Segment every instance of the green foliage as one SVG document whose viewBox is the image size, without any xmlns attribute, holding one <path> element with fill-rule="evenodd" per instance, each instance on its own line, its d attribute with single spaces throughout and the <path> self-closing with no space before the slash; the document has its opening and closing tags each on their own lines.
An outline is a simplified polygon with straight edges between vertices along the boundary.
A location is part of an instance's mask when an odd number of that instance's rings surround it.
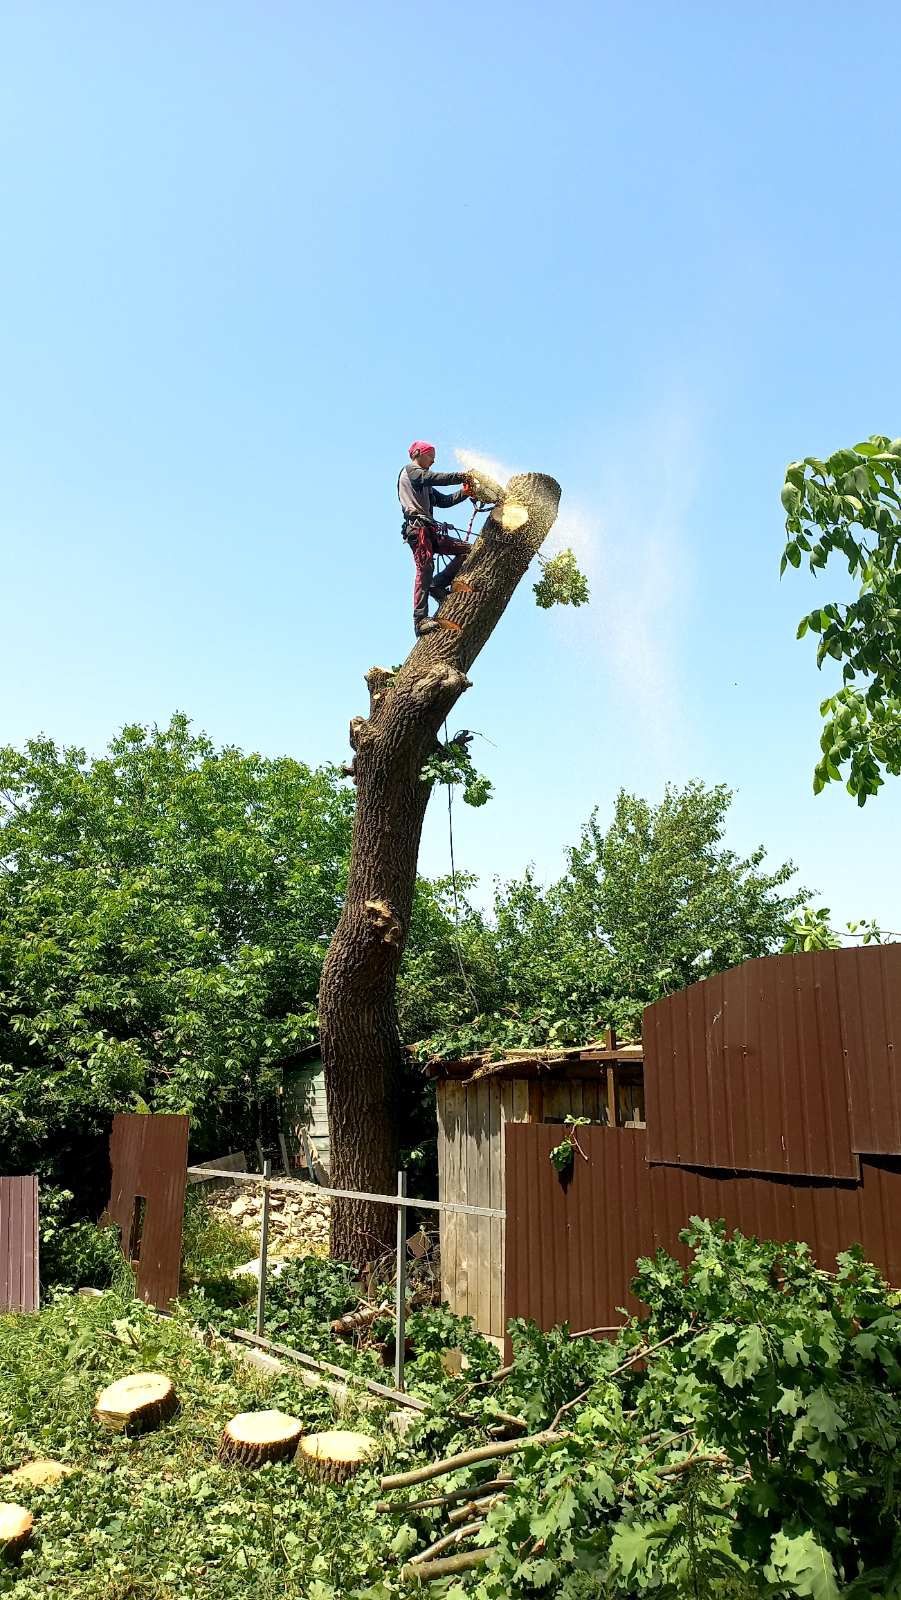
<svg viewBox="0 0 901 1600">
<path fill-rule="evenodd" d="M 279 1061 L 315 1036 L 317 989 L 325 943 L 337 920 L 343 892 L 352 802 L 333 771 L 214 747 L 177 715 L 166 729 L 127 727 L 97 760 L 43 738 L 0 751 L 0 1141 L 9 1168 L 32 1169 L 75 1188 L 85 1181 L 86 1145 L 106 1138 L 111 1112 L 145 1103 L 155 1110 L 191 1112 L 195 1145 L 239 1133 L 280 1080 Z"/>
<path fill-rule="evenodd" d="M 494 932 L 487 917 L 470 903 L 468 896 L 477 881 L 471 875 L 457 872 L 455 905 L 452 879 L 418 880 L 414 899 L 409 938 L 398 977 L 398 1012 L 402 1037 L 413 1042 L 444 1029 L 456 1035 L 470 1023 L 473 1013 L 501 1003 L 502 979 L 498 971 Z"/>
<path fill-rule="evenodd" d="M 493 786 L 488 778 L 477 771 L 470 756 L 467 742 L 451 740 L 426 760 L 421 770 L 421 778 L 423 782 L 447 785 L 462 785 L 463 798 L 466 803 L 474 807 L 482 807 L 491 797 Z"/>
<path fill-rule="evenodd" d="M 266 1302 L 267 1336 L 346 1368 L 349 1374 L 367 1375 L 385 1381 L 383 1354 L 377 1347 L 380 1342 L 393 1350 L 394 1316 L 391 1310 L 365 1330 L 364 1341 L 339 1337 L 331 1333 L 331 1321 L 360 1306 L 361 1286 L 350 1268 L 325 1258 L 311 1256 L 288 1262 L 282 1272 L 268 1283 Z M 485 1376 L 499 1364 L 495 1348 L 476 1331 L 470 1318 L 459 1317 L 444 1306 L 409 1311 L 406 1334 L 412 1348 L 406 1364 L 405 1379 L 409 1391 L 437 1401 L 453 1392 L 453 1383 L 441 1362 L 441 1353 L 453 1349 L 465 1354 L 469 1378 Z M 226 1333 L 236 1328 L 252 1329 L 255 1319 L 256 1284 L 254 1279 L 229 1280 L 216 1271 L 198 1274 L 199 1283 L 186 1297 L 185 1310 L 204 1328 Z M 393 1302 L 393 1285 L 373 1286 L 370 1291 L 375 1302 Z"/>
<path fill-rule="evenodd" d="M 846 787 L 862 806 L 883 785 L 883 772 L 901 773 L 901 439 L 873 436 L 850 449 L 838 450 L 824 462 L 812 456 L 788 465 L 782 495 L 788 537 L 780 568 L 799 567 L 805 553 L 813 573 L 823 569 L 834 554 L 843 559 L 858 591 L 855 599 L 814 608 L 798 625 L 798 638 L 810 631 L 817 636 L 817 663 L 820 668 L 828 657 L 842 664 L 842 688 L 822 701 L 821 757 L 814 771 L 814 792 L 847 775 Z"/>
<path fill-rule="evenodd" d="M 577 1393 L 585 1402 L 569 1414 L 557 1443 L 525 1453 L 506 1500 L 490 1515 L 482 1541 L 499 1551 L 489 1567 L 459 1590 L 485 1600 L 522 1600 L 544 1591 L 565 1600 L 587 1600 L 587 1596 L 752 1597 L 897 1595 L 901 1590 L 901 1495 L 894 1466 L 901 1428 L 901 1313 L 877 1273 L 854 1252 L 842 1255 L 835 1276 L 816 1269 L 806 1245 L 758 1243 L 696 1219 L 683 1236 L 693 1251 L 687 1272 L 664 1254 L 640 1263 L 634 1290 L 650 1308 L 644 1324 L 629 1323 L 614 1345 L 592 1346 L 527 1329 L 533 1388 L 554 1381 L 535 1409 L 539 1425 Z M 641 1348 L 650 1349 L 645 1363 L 611 1374 Z"/>
<path fill-rule="evenodd" d="M 128 1281 L 128 1271 L 122 1256 L 118 1229 L 112 1226 L 102 1228 L 73 1214 L 74 1197 L 71 1191 L 42 1185 L 40 1191 L 40 1270 L 42 1291 L 59 1286 L 73 1288 L 84 1286 L 103 1288 L 115 1283 Z"/>
<path fill-rule="evenodd" d="M 582 1154 L 575 1132 L 571 1131 L 570 1135 L 552 1149 L 549 1154 L 549 1159 L 559 1174 L 563 1176 L 571 1172 L 574 1162 L 575 1150 L 579 1149 Z M 590 1125 L 590 1118 L 567 1115 L 564 1120 L 565 1125 L 572 1130 Z"/>
<path fill-rule="evenodd" d="M 567 549 L 550 558 L 538 557 L 542 571 L 540 579 L 533 585 L 537 606 L 546 609 L 555 604 L 578 606 L 589 603 L 590 593 L 587 579 L 580 569 L 572 549 Z"/>
<path fill-rule="evenodd" d="M 659 806 L 620 791 L 611 824 L 604 830 L 595 814 L 584 828 L 580 842 L 569 851 L 565 875 L 545 890 L 530 872 L 498 889 L 492 928 L 467 911 L 461 926 L 463 960 L 472 979 L 469 1017 L 460 1025 L 447 1015 L 428 1037 L 427 1048 L 450 1056 L 493 1046 L 554 1046 L 584 1042 L 612 1023 L 627 1037 L 639 1028 L 642 1008 L 663 994 L 750 958 L 780 948 L 807 890 L 787 891 L 794 870 L 790 862 L 768 871 L 762 846 L 743 859 L 724 844 L 726 821 L 732 795 L 726 787 L 693 782 L 680 789 L 669 785 Z"/>
<path fill-rule="evenodd" d="M 158 1318 L 138 1302 L 112 1294 L 95 1301 L 64 1295 L 38 1317 L 0 1318 L 0 1472 L 35 1457 L 52 1456 L 78 1469 L 50 1490 L 17 1487 L 16 1498 L 35 1512 L 36 1539 L 18 1567 L 0 1563 L 0 1594 L 28 1600 L 224 1600 L 283 1600 L 287 1594 L 333 1600 L 376 1578 L 392 1558 L 387 1546 L 392 1533 L 373 1509 L 378 1491 L 376 1473 L 367 1471 L 340 1490 L 311 1484 L 289 1464 L 251 1471 L 219 1464 L 215 1448 L 224 1423 L 238 1412 L 273 1406 L 301 1419 L 306 1430 L 339 1425 L 326 1391 L 308 1389 L 290 1373 L 270 1379 L 231 1359 L 220 1347 L 204 1348 L 180 1318 Z M 140 1368 L 162 1370 L 172 1377 L 181 1403 L 180 1413 L 164 1428 L 135 1440 L 103 1433 L 90 1418 L 97 1388 Z M 380 1414 L 351 1415 L 347 1425 L 386 1436 Z"/>
<path fill-rule="evenodd" d="M 831 913 L 828 907 L 805 906 L 799 914 L 791 918 L 783 947 L 786 953 L 841 948 L 843 937 L 857 938 L 865 945 L 892 941 L 893 935 L 879 928 L 874 921 L 848 922 L 846 935 L 842 936 L 831 926 Z"/>
<path fill-rule="evenodd" d="M 189 1187 L 186 1193 L 183 1226 L 182 1253 L 182 1279 L 185 1284 L 224 1278 L 239 1266 L 245 1263 L 252 1252 L 249 1247 L 248 1232 L 238 1221 L 211 1208 L 204 1198 L 201 1187 Z"/>
<path fill-rule="evenodd" d="M 223 1423 L 238 1412 L 274 1405 L 300 1418 L 307 1430 L 336 1425 L 327 1392 L 307 1389 L 290 1371 L 271 1379 L 233 1362 L 225 1347 L 193 1338 L 181 1309 L 163 1319 L 120 1292 L 93 1301 L 62 1293 L 38 1317 L 0 1317 L 0 1474 L 33 1457 L 53 1455 L 78 1469 L 50 1490 L 17 1487 L 16 1497 L 36 1512 L 37 1536 L 19 1567 L 0 1566 L 0 1593 L 26 1600 L 237 1600 L 305 1595 L 311 1600 L 410 1600 L 420 1589 L 399 1576 L 407 1556 L 447 1530 L 442 1511 L 408 1506 L 423 1490 L 400 1496 L 394 1518 L 377 1512 L 378 1476 L 483 1441 L 499 1410 L 521 1417 L 533 1433 L 557 1422 L 554 1442 L 530 1445 L 503 1463 L 514 1480 L 472 1543 L 492 1548 L 489 1564 L 440 1591 L 447 1600 L 636 1600 L 644 1594 L 670 1600 L 890 1599 L 901 1594 L 901 1494 L 895 1466 L 901 1437 L 901 1314 L 897 1298 L 854 1250 L 840 1256 L 835 1275 L 817 1269 L 804 1245 L 759 1243 L 695 1218 L 683 1237 L 691 1250 L 687 1270 L 663 1253 L 639 1263 L 634 1289 L 649 1311 L 606 1343 L 513 1323 L 514 1369 L 501 1386 L 478 1383 L 498 1363 L 495 1350 L 447 1310 L 411 1312 L 408 1327 L 418 1352 L 408 1371 L 430 1408 L 403 1442 L 395 1439 L 379 1410 L 342 1418 L 379 1438 L 381 1461 L 339 1489 L 311 1484 L 287 1464 L 250 1471 L 219 1464 L 214 1451 Z M 137 1439 L 103 1434 L 90 1419 L 98 1387 L 140 1368 L 166 1371 L 180 1394 L 181 1411 L 165 1428 Z M 322 1330 L 353 1294 L 349 1276 L 317 1260 L 298 1264 L 291 1281 L 271 1288 L 308 1328 Z M 448 1348 L 464 1350 L 470 1363 L 462 1383 L 445 1375 L 440 1356 Z M 439 1491 L 480 1481 L 470 1468 L 438 1484 Z M 332 1342 L 348 1365 L 361 1361 L 350 1345 Z"/>
</svg>

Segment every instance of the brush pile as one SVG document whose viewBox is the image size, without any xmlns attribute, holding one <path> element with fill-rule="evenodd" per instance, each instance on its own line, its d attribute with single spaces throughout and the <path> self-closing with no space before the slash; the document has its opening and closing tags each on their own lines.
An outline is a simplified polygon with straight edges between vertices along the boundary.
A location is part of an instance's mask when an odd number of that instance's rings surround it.
<svg viewBox="0 0 901 1600">
<path fill-rule="evenodd" d="M 639 1594 L 752 1597 L 815 1596 L 817 1600 L 901 1594 L 901 1492 L 894 1463 L 901 1432 L 901 1314 L 897 1297 L 855 1252 L 840 1256 L 836 1274 L 817 1269 L 803 1244 L 761 1244 L 697 1219 L 683 1236 L 695 1253 L 687 1271 L 665 1255 L 640 1263 L 636 1288 L 651 1314 L 608 1343 L 515 1327 L 516 1362 L 487 1381 L 465 1383 L 429 1431 L 441 1454 L 382 1477 L 380 1511 L 397 1516 L 402 1581 L 459 1577 L 460 1591 L 483 1600 L 523 1600 L 540 1592 L 570 1600 L 601 1593 L 626 1600 Z M 501 1407 L 509 1414 L 506 1437 L 498 1437 Z"/>
</svg>

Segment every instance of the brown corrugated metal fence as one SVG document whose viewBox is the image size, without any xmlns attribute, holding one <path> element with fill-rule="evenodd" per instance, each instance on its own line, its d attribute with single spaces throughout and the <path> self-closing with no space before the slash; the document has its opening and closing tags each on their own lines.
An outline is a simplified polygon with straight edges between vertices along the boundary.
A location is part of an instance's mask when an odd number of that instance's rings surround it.
<svg viewBox="0 0 901 1600">
<path fill-rule="evenodd" d="M 677 1236 L 692 1215 L 724 1219 L 729 1227 L 763 1238 L 807 1241 L 820 1265 L 833 1267 L 837 1253 L 856 1242 L 894 1285 L 901 1286 L 901 1160 L 863 1160 L 859 1183 L 780 1178 L 647 1164 L 648 1133 L 592 1127 L 577 1131 L 587 1162 L 576 1153 L 571 1180 L 565 1187 L 548 1158 L 564 1132 L 559 1125 L 506 1125 L 506 1242 L 505 1315 L 532 1318 L 545 1329 L 565 1320 L 574 1328 L 614 1325 L 620 1321 L 619 1308 L 640 1309 L 627 1290 L 638 1258 L 662 1247 L 684 1260 L 686 1253 Z"/>
<path fill-rule="evenodd" d="M 835 952 L 851 1111 L 852 1141 L 854 1150 L 865 1154 L 901 1155 L 901 950 L 901 943 L 850 951 Z"/>
<path fill-rule="evenodd" d="M 163 1310 L 179 1289 L 184 1201 L 186 1182 L 189 1123 L 187 1116 L 120 1114 L 115 1117 L 110 1141 L 111 1185 L 110 1201 L 104 1218 L 120 1228 L 124 1254 L 135 1263 L 139 1297 Z"/>
<path fill-rule="evenodd" d="M 653 1161 L 751 1172 L 857 1179 L 859 1154 L 901 1154 L 901 1099 L 896 1044 L 901 1041 L 901 944 L 760 958 L 667 997 L 645 1010 L 643 1030 L 649 1158 Z"/>
<path fill-rule="evenodd" d="M 0 1177 L 0 1313 L 37 1311 L 39 1302 L 38 1179 L 34 1176 Z"/>
</svg>

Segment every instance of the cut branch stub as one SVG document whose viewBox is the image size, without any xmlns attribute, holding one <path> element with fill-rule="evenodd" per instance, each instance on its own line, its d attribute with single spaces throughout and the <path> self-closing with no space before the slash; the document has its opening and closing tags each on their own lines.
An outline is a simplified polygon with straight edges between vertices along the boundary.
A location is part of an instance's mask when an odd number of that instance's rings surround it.
<svg viewBox="0 0 901 1600">
<path fill-rule="evenodd" d="M 25 1507 L 12 1503 L 0 1503 L 0 1555 L 14 1560 L 24 1549 L 31 1537 L 33 1529 L 33 1516 Z"/>
<path fill-rule="evenodd" d="M 308 1435 L 301 1439 L 296 1456 L 296 1463 L 311 1475 L 325 1482 L 340 1484 L 356 1473 L 377 1454 L 378 1443 L 372 1436 L 346 1430 L 331 1430 Z"/>
<path fill-rule="evenodd" d="M 226 1424 L 220 1441 L 219 1454 L 223 1461 L 249 1466 L 259 1466 L 269 1462 L 285 1460 L 294 1455 L 302 1435 L 302 1422 L 276 1409 L 238 1414 Z"/>
<path fill-rule="evenodd" d="M 365 905 L 365 912 L 370 925 L 377 933 L 382 943 L 390 945 L 401 944 L 402 926 L 386 900 L 366 900 Z"/>
<path fill-rule="evenodd" d="M 472 685 L 466 675 L 447 662 L 438 662 L 420 676 L 414 679 L 410 687 L 410 698 L 416 710 L 422 710 L 433 705 L 439 705 L 445 697 L 452 705 L 462 692 Z"/>
<path fill-rule="evenodd" d="M 177 1411 L 178 1402 L 174 1386 L 169 1378 L 159 1373 L 141 1372 L 121 1379 L 99 1392 L 94 1411 L 95 1419 L 110 1431 L 138 1433 L 154 1428 L 170 1418 Z"/>
<path fill-rule="evenodd" d="M 364 677 L 370 692 L 370 716 L 372 715 L 393 678 L 393 673 L 387 669 L 375 665 Z"/>
<path fill-rule="evenodd" d="M 494 516 L 505 532 L 513 532 L 523 527 L 529 518 L 529 513 L 526 507 L 518 502 L 509 500 L 504 502 Z"/>
</svg>

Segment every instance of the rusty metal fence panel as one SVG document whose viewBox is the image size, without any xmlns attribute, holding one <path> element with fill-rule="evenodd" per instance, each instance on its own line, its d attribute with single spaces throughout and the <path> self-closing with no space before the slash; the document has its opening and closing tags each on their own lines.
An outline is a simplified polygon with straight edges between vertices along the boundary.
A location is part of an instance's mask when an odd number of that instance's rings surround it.
<svg viewBox="0 0 901 1600">
<path fill-rule="evenodd" d="M 34 1176 L 0 1177 L 0 1313 L 37 1311 L 39 1303 L 38 1179 Z"/>
<path fill-rule="evenodd" d="M 186 1184 L 189 1122 L 187 1116 L 119 1114 L 114 1119 L 110 1142 L 111 1184 L 110 1200 L 104 1219 L 119 1226 L 124 1255 L 135 1266 L 138 1297 L 163 1310 L 178 1293 L 180 1273 L 183 1215 Z"/>
<path fill-rule="evenodd" d="M 835 952 L 850 1098 L 853 1148 L 863 1154 L 901 1155 L 901 944 Z"/>
<path fill-rule="evenodd" d="M 837 1253 L 857 1242 L 893 1285 L 901 1287 L 901 1160 L 864 1160 L 858 1184 L 752 1175 L 647 1164 L 648 1135 L 643 1131 L 590 1128 L 578 1130 L 587 1163 L 576 1153 L 571 1181 L 564 1187 L 548 1156 L 563 1132 L 558 1125 L 506 1125 L 506 1317 L 530 1317 L 545 1329 L 567 1320 L 573 1328 L 614 1326 L 622 1320 L 618 1309 L 640 1310 L 628 1287 L 638 1258 L 661 1247 L 685 1261 L 686 1250 L 677 1237 L 692 1215 L 724 1219 L 729 1227 L 762 1238 L 807 1241 L 820 1265 L 833 1267 Z"/>
<path fill-rule="evenodd" d="M 901 1020 L 901 945 L 763 957 L 659 1000 L 644 1012 L 645 1080 L 650 1160 L 728 1170 L 854 1179 L 859 1176 L 858 1152 L 901 1153 L 901 1094 L 893 1064 L 892 1029 Z M 852 1103 L 859 1126 L 852 1137 Z M 871 1127 L 881 1114 L 885 1132 Z"/>
</svg>

